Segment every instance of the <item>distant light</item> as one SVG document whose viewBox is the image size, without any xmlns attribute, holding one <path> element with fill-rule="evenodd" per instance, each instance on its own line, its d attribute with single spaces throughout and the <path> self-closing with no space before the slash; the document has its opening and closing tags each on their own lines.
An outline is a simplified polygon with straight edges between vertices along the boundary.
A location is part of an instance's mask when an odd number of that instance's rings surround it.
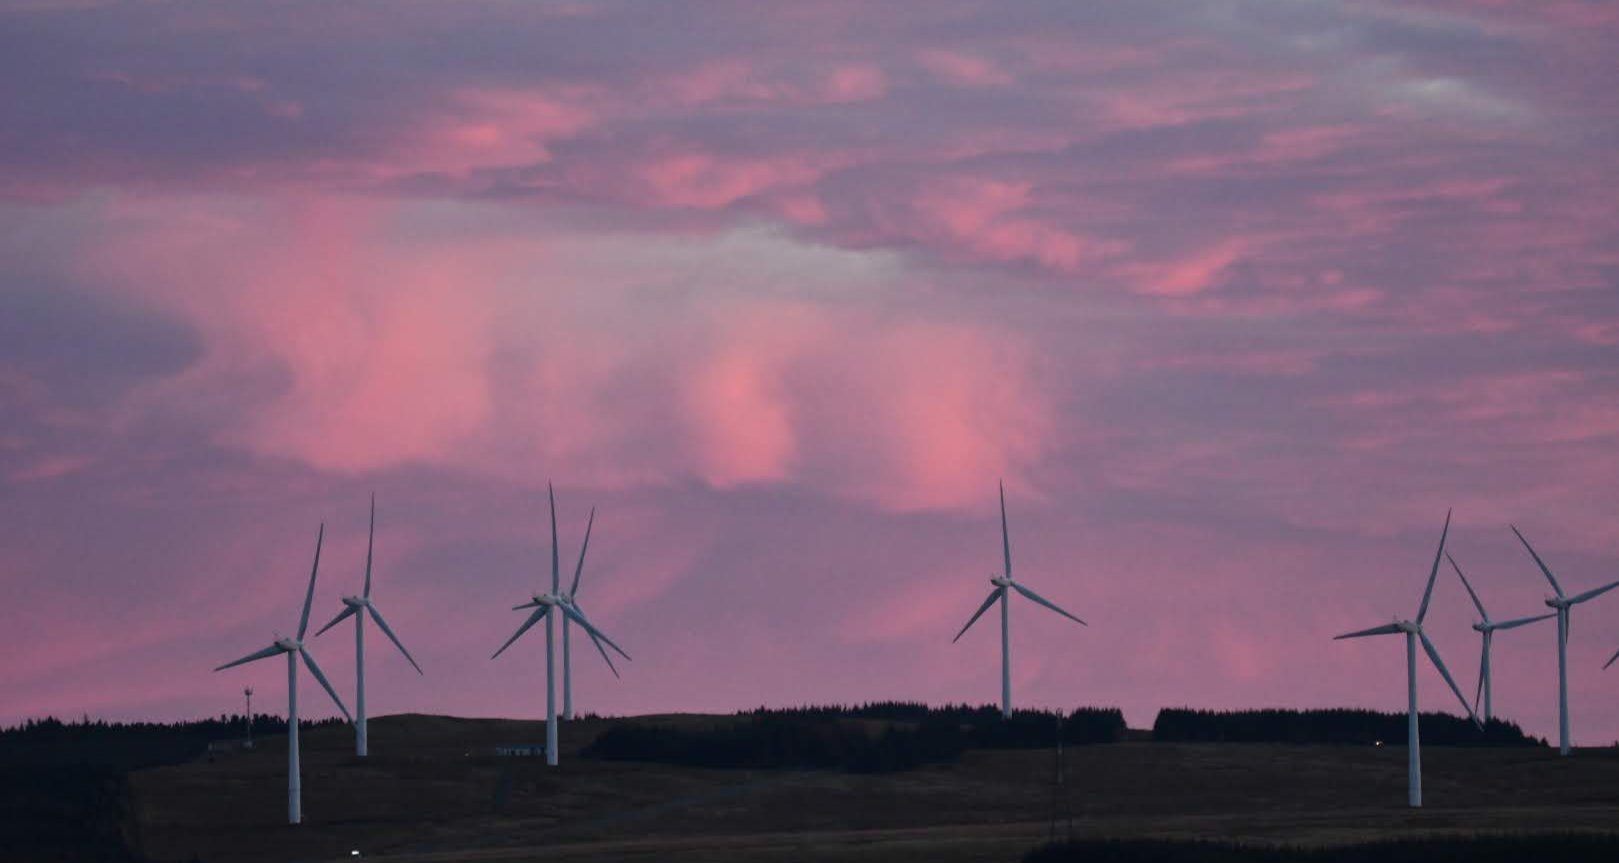
<svg viewBox="0 0 1619 863">
<path fill-rule="evenodd" d="M 356 850 L 351 850 L 351 857 L 358 857 L 362 856 L 360 850 L 354 849 Z"/>
<path fill-rule="evenodd" d="M 1375 746 L 1381 747 L 1384 743 L 1380 740 L 1376 740 L 1374 743 Z"/>
</svg>

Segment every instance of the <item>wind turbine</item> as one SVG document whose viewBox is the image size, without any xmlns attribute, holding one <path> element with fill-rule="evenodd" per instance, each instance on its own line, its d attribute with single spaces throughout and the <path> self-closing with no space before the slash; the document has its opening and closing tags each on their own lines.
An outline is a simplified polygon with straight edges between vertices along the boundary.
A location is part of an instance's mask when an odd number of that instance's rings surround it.
<svg viewBox="0 0 1619 863">
<path fill-rule="evenodd" d="M 563 616 L 562 643 L 564 693 L 563 719 L 571 721 L 574 717 L 571 681 L 571 618 Z M 587 524 L 587 528 L 573 580 L 568 593 L 558 595 L 561 604 L 566 605 L 582 619 L 589 620 L 577 602 L 577 595 L 582 574 L 582 570 L 593 525 L 595 511 L 592 507 Z M 587 630 L 587 634 L 616 678 L 620 676 L 601 640 L 594 633 Z"/>
<path fill-rule="evenodd" d="M 554 616 L 549 613 L 554 607 L 565 620 L 576 622 L 595 638 L 599 639 L 628 659 L 628 655 L 609 638 L 590 623 L 570 604 L 563 601 L 560 594 L 560 573 L 554 497 L 554 492 L 548 482 L 548 496 L 550 500 L 552 543 L 551 591 L 547 593 L 533 595 L 532 601 L 513 607 L 513 610 L 532 608 L 536 609 L 491 658 L 496 658 L 543 618 L 546 624 L 546 672 L 547 718 L 546 761 L 549 766 L 558 764 L 557 741 L 557 719 L 555 695 L 554 630 Z"/>
<path fill-rule="evenodd" d="M 313 566 L 296 637 L 292 639 L 279 638 L 267 648 L 216 668 L 216 672 L 224 669 L 283 654 L 287 655 L 288 681 L 288 811 L 289 823 L 296 824 L 301 823 L 301 795 L 297 701 L 297 660 L 301 656 L 309 670 L 338 706 L 346 719 L 353 720 L 302 641 L 307 628 L 324 530 L 322 523 L 318 536 Z"/>
<path fill-rule="evenodd" d="M 388 625 L 370 598 L 371 590 L 375 516 L 375 497 L 373 493 L 371 504 L 371 513 L 363 593 L 360 597 L 350 596 L 341 598 L 345 609 L 316 633 L 316 638 L 350 616 L 355 618 L 357 707 L 355 712 L 356 756 L 365 757 L 368 753 L 368 741 L 364 675 L 365 667 L 364 641 L 365 615 L 361 611 L 367 611 L 383 632 L 396 646 L 417 671 L 422 675 L 422 670 Z"/>
<path fill-rule="evenodd" d="M 1573 606 L 1590 600 L 1619 586 L 1619 581 L 1572 596 L 1566 596 L 1551 571 L 1516 527 L 1510 526 L 1553 587 L 1557 596 L 1545 598 L 1545 604 L 1555 610 L 1558 620 L 1559 696 L 1559 711 L 1560 755 L 1570 755 L 1571 747 L 1569 727 L 1566 651 L 1570 620 L 1570 611 Z"/>
<path fill-rule="evenodd" d="M 1403 620 L 1377 627 L 1335 636 L 1334 641 L 1371 636 L 1403 633 L 1406 637 L 1408 680 L 1408 803 L 1413 808 L 1422 807 L 1420 746 L 1418 727 L 1418 717 L 1416 644 L 1419 640 L 1430 659 L 1454 692 L 1471 719 L 1477 724 L 1478 720 L 1440 658 L 1437 650 L 1423 629 L 1422 624 L 1428 610 L 1450 522 L 1450 513 L 1448 513 L 1427 583 L 1415 621 Z"/>
<path fill-rule="evenodd" d="M 1482 618 L 1481 622 L 1473 623 L 1473 628 L 1481 633 L 1482 649 L 1478 688 L 1475 695 L 1474 707 L 1476 711 L 1481 694 L 1483 706 L 1482 721 L 1488 723 L 1492 716 L 1492 679 L 1490 657 L 1494 631 L 1515 628 L 1557 616 L 1556 612 L 1505 621 L 1493 621 L 1457 563 L 1447 550 L 1445 556 L 1461 580 Z"/>
<path fill-rule="evenodd" d="M 984 602 L 952 641 L 957 642 L 973 624 L 993 603 L 1000 602 L 1002 657 L 1002 717 L 1010 719 L 1012 712 L 1009 638 L 1009 591 L 1014 590 L 1031 600 L 1054 611 L 1059 614 L 1082 625 L 1086 625 L 1084 621 L 1069 613 L 1013 579 L 1004 494 L 1004 482 L 1000 488 L 1000 499 L 1005 571 L 1002 576 L 991 575 L 990 582 L 994 588 Z"/>
</svg>

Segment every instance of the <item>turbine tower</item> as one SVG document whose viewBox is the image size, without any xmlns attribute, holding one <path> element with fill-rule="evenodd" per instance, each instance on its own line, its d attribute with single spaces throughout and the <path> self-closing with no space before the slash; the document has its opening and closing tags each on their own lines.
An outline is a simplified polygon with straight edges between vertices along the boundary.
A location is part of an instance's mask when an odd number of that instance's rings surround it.
<svg viewBox="0 0 1619 863">
<path fill-rule="evenodd" d="M 1558 620 L 1559 698 L 1559 750 L 1561 755 L 1568 756 L 1571 750 L 1569 726 L 1566 651 L 1569 629 L 1571 608 L 1575 605 L 1588 601 L 1619 586 L 1619 581 L 1572 596 L 1566 596 L 1551 571 L 1516 527 L 1511 527 L 1552 586 L 1557 595 L 1545 598 L 1545 604 L 1555 610 Z"/>
<path fill-rule="evenodd" d="M 1422 806 L 1420 748 L 1418 728 L 1417 670 L 1416 645 L 1419 640 L 1431 661 L 1451 688 L 1471 719 L 1477 724 L 1478 720 L 1443 663 L 1435 647 L 1423 629 L 1422 624 L 1428 610 L 1450 522 L 1448 511 L 1445 524 L 1430 574 L 1415 621 L 1401 620 L 1386 625 L 1336 636 L 1334 640 L 1350 639 L 1371 636 L 1404 633 L 1406 640 L 1408 683 L 1408 803 L 1413 808 Z"/>
<path fill-rule="evenodd" d="M 992 574 L 990 579 L 993 589 L 987 598 L 952 641 L 957 642 L 974 623 L 996 602 L 1000 603 L 1002 660 L 1002 712 L 1004 718 L 1011 718 L 1012 711 L 1009 636 L 1009 594 L 1013 589 L 1030 600 L 1082 625 L 1086 625 L 1084 621 L 1064 610 L 1013 579 L 1003 482 L 1000 489 L 1001 520 L 1003 532 L 1004 574 L 998 577 Z"/>
<path fill-rule="evenodd" d="M 574 717 L 571 679 L 571 619 L 564 615 L 562 632 L 563 682 L 563 720 L 571 721 Z M 569 591 L 558 596 L 561 604 L 568 606 L 580 619 L 589 620 L 577 600 L 584 562 L 592 530 L 595 511 L 592 507 L 580 555 Z M 587 630 L 587 634 L 616 678 L 620 676 L 601 640 L 593 633 Z"/>
<path fill-rule="evenodd" d="M 552 542 L 551 591 L 543 594 L 535 593 L 531 601 L 514 607 L 513 610 L 532 608 L 536 609 L 491 658 L 496 658 L 543 618 L 546 624 L 546 673 L 547 719 L 546 758 L 548 765 L 554 766 L 558 763 L 557 742 L 557 718 L 555 692 L 555 664 L 553 656 L 555 647 L 553 607 L 565 619 L 577 623 L 595 638 L 599 639 L 628 659 L 628 655 L 609 638 L 597 629 L 569 604 L 562 601 L 560 593 L 560 573 L 554 497 L 554 491 L 548 483 L 550 506 Z"/>
<path fill-rule="evenodd" d="M 362 610 L 368 613 L 387 637 L 391 640 L 415 669 L 422 675 L 422 670 L 388 625 L 370 598 L 371 590 L 375 516 L 375 497 L 373 493 L 372 498 L 363 594 L 357 597 L 349 596 L 341 598 L 345 609 L 316 633 L 316 638 L 350 616 L 355 618 L 357 704 L 355 713 L 356 751 L 358 757 L 368 756 L 368 739 L 365 694 L 365 656 L 364 649 L 365 615 Z"/>
<path fill-rule="evenodd" d="M 292 639 L 278 639 L 268 647 L 214 669 L 216 671 L 283 654 L 287 656 L 288 682 L 288 816 L 291 824 L 301 823 L 301 795 L 297 701 L 297 659 L 301 657 L 313 675 L 334 701 L 346 719 L 353 720 L 302 641 L 307 628 L 324 530 L 322 523 L 318 536 L 313 566 L 296 637 Z"/>
<path fill-rule="evenodd" d="M 1493 621 L 1457 563 L 1447 550 L 1445 556 L 1461 580 L 1481 616 L 1481 622 L 1473 624 L 1473 628 L 1481 633 L 1482 649 L 1478 688 L 1475 694 L 1474 711 L 1478 708 L 1481 695 L 1483 708 L 1482 721 L 1488 723 L 1492 716 L 1492 675 L 1490 658 L 1494 632 L 1518 627 L 1555 617 L 1556 612 L 1505 621 Z"/>
</svg>

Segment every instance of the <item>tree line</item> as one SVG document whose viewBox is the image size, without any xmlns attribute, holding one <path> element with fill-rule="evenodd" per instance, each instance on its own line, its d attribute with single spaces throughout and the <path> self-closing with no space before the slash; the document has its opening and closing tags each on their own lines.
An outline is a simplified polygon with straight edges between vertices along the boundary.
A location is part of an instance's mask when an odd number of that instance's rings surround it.
<svg viewBox="0 0 1619 863">
<path fill-rule="evenodd" d="M 0 858 L 36 861 L 103 861 L 107 863 L 136 863 L 141 860 L 127 773 L 134 770 L 186 762 L 201 755 L 212 741 L 245 737 L 247 717 L 224 714 L 217 718 L 166 723 L 94 721 L 86 717 L 72 723 L 49 717 L 0 728 L 0 836 L 5 837 Z M 285 718 L 257 713 L 252 719 L 253 735 L 286 734 Z M 305 724 L 317 726 L 343 722 L 339 718 Z"/>
<path fill-rule="evenodd" d="M 793 708 L 761 708 L 739 712 L 733 721 L 676 724 L 657 722 L 618 725 L 603 732 L 582 753 L 587 757 L 608 760 L 643 760 L 702 767 L 776 769 L 839 769 L 860 773 L 897 771 L 953 760 L 969 749 L 1054 747 L 1059 739 L 1070 745 L 1117 742 L 1123 738 L 1126 724 L 1117 708 L 1081 708 L 1067 714 L 1033 710 L 1015 711 L 1010 720 L 1002 719 L 999 709 L 991 706 L 949 705 L 938 707 L 912 702 L 878 702 L 852 706 L 809 706 Z"/>
<path fill-rule="evenodd" d="M 1407 741 L 1407 714 L 1356 709 L 1289 710 L 1277 709 L 1222 711 L 1168 708 L 1159 711 L 1152 730 L 1153 741 L 1373 745 L 1377 744 L 1404 745 Z M 1444 713 L 1418 713 L 1418 732 L 1421 743 L 1446 746 L 1487 746 L 1492 747 L 1545 746 L 1547 741 L 1526 735 L 1517 724 L 1493 718 L 1481 730 L 1467 718 Z"/>
</svg>

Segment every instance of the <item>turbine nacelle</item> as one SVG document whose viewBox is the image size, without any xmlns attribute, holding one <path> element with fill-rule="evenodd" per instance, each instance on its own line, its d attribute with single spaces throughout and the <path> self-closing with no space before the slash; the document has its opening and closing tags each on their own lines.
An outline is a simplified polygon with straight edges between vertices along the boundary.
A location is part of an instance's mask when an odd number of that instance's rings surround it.
<svg viewBox="0 0 1619 863">
<path fill-rule="evenodd" d="M 301 640 L 286 638 L 278 639 L 274 642 L 276 647 L 285 652 L 297 652 L 305 646 Z"/>
<path fill-rule="evenodd" d="M 564 604 L 563 598 L 555 594 L 545 593 L 543 594 L 537 593 L 533 595 L 533 605 L 554 606 Z"/>
<path fill-rule="evenodd" d="M 1011 587 L 1014 583 L 1013 579 L 1009 577 L 992 576 L 990 579 L 991 584 L 999 588 Z"/>
<path fill-rule="evenodd" d="M 347 607 L 358 609 L 371 605 L 369 599 L 364 597 L 349 596 L 341 597 L 341 602 Z"/>
<path fill-rule="evenodd" d="M 1394 624 L 1400 632 L 1420 635 L 1423 631 L 1420 623 L 1408 620 L 1396 620 Z"/>
<path fill-rule="evenodd" d="M 1560 610 L 1570 607 L 1573 603 L 1564 597 L 1548 596 L 1544 598 L 1544 603 L 1547 607 Z"/>
</svg>

